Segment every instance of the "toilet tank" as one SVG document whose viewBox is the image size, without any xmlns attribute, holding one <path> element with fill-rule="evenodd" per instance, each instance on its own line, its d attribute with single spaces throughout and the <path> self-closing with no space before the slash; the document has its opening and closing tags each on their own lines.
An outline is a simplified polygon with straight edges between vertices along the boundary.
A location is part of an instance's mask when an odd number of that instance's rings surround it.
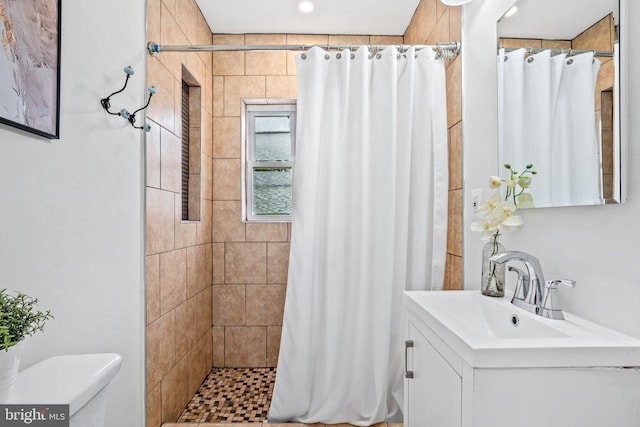
<svg viewBox="0 0 640 427">
<path fill-rule="evenodd" d="M 87 354 L 56 356 L 42 361 L 18 373 L 14 392 L 10 404 L 69 404 L 70 427 L 103 427 L 106 410 L 106 401 L 108 385 L 118 372 L 121 364 L 121 355 L 114 353 L 102 353 L 98 354 Z"/>
</svg>

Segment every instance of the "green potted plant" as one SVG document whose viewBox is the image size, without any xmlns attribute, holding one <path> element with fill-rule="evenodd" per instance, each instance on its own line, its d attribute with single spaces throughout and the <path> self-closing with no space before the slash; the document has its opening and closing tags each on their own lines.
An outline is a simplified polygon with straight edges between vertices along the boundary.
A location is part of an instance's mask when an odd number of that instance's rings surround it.
<svg viewBox="0 0 640 427">
<path fill-rule="evenodd" d="M 26 338 L 43 329 L 46 321 L 53 318 L 49 310 L 43 311 L 39 310 L 37 305 L 38 300 L 20 292 L 11 293 L 6 289 L 1 289 L 0 294 L 0 403 L 5 403 L 10 399 L 17 374 L 19 363 L 20 348 L 19 344 Z"/>
</svg>

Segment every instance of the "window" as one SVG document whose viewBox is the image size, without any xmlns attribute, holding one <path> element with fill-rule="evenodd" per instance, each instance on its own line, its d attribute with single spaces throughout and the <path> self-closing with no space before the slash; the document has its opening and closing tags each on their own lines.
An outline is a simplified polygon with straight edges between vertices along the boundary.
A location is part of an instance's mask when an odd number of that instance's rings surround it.
<svg viewBox="0 0 640 427">
<path fill-rule="evenodd" d="M 292 192 L 295 137 L 296 107 L 294 99 L 244 99 L 243 103 L 242 126 L 243 141 L 242 148 L 242 171 L 243 221 L 261 221 L 286 222 L 291 220 L 292 210 Z"/>
<path fill-rule="evenodd" d="M 201 87 L 192 75 L 183 66 L 182 73 L 182 103 L 181 107 L 182 127 L 182 141 L 181 178 L 182 182 L 181 191 L 181 201 L 182 221 L 200 221 L 201 183 L 201 123 L 200 116 L 201 94 Z"/>
</svg>

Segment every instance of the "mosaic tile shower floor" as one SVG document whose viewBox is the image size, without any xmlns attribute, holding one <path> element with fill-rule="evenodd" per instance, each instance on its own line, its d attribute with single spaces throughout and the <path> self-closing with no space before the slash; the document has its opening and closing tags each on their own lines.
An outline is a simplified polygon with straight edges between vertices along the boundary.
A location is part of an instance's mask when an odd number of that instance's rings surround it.
<svg viewBox="0 0 640 427">
<path fill-rule="evenodd" d="M 179 423 L 260 423 L 266 420 L 272 396 L 276 372 L 275 368 L 226 368 L 222 369 L 214 368 L 206 378 L 177 421 Z"/>
</svg>

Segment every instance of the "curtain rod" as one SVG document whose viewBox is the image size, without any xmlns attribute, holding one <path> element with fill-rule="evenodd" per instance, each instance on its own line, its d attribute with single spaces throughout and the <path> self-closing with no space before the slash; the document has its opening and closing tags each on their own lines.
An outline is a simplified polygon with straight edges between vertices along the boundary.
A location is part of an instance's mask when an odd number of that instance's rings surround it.
<svg viewBox="0 0 640 427">
<path fill-rule="evenodd" d="M 583 50 L 570 49 L 550 48 L 522 48 L 510 47 L 508 48 L 503 48 L 506 52 L 510 52 L 521 49 L 525 49 L 526 54 L 533 54 L 538 53 L 549 50 L 553 54 L 561 54 L 566 53 L 570 56 L 585 53 L 593 52 L 594 56 L 605 57 L 614 57 L 614 51 Z M 499 50 L 502 48 L 498 48 L 498 52 Z"/>
<path fill-rule="evenodd" d="M 269 50 L 304 51 L 314 47 L 319 47 L 328 50 L 350 50 L 363 45 L 315 44 L 317 45 L 192 45 L 177 45 L 171 46 L 159 45 L 150 41 L 147 45 L 148 52 L 152 55 L 162 52 L 182 52 L 223 51 L 262 51 Z M 455 42 L 439 43 L 432 45 L 364 45 L 373 50 L 381 50 L 389 46 L 396 46 L 400 51 L 405 51 L 412 47 L 418 49 L 431 48 L 444 57 L 448 59 L 453 59 L 459 52 L 461 45 L 461 41 L 453 41 Z"/>
</svg>

